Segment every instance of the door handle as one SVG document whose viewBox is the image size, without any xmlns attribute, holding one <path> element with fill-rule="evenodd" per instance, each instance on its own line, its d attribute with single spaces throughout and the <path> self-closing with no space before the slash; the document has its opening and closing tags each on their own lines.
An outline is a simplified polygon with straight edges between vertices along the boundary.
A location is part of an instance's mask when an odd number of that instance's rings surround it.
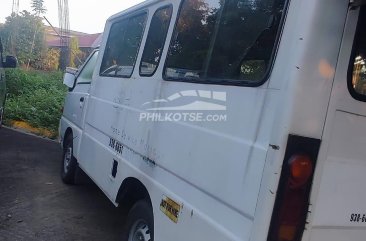
<svg viewBox="0 0 366 241">
<path fill-rule="evenodd" d="M 84 102 L 84 97 L 81 97 L 80 100 L 80 102 Z"/>
</svg>

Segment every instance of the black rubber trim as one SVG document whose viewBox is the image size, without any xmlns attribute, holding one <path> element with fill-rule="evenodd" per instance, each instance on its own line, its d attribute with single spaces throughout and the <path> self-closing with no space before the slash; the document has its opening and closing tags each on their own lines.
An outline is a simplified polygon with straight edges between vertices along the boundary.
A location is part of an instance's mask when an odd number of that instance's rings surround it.
<svg viewBox="0 0 366 241">
<path fill-rule="evenodd" d="M 361 94 L 355 91 L 355 90 L 352 85 L 352 81 L 355 56 L 356 58 L 357 49 L 361 41 L 360 42 L 359 36 L 361 31 L 362 31 L 361 27 L 362 21 L 361 17 L 366 18 L 365 13 L 366 15 L 366 6 L 362 6 L 360 9 L 359 14 L 357 26 L 354 41 L 350 58 L 349 63 L 347 74 L 347 86 L 350 93 L 353 98 L 360 101 L 366 102 L 366 95 Z"/>
</svg>

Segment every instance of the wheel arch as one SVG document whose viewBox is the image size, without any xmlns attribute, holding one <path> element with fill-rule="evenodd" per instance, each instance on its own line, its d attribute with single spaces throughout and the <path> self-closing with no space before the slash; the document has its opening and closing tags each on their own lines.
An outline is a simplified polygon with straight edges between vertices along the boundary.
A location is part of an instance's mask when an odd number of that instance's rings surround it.
<svg viewBox="0 0 366 241">
<path fill-rule="evenodd" d="M 129 178 L 124 179 L 120 187 L 115 201 L 118 203 L 118 206 L 122 206 L 128 209 L 129 211 L 134 204 L 135 203 L 140 200 L 146 200 L 150 205 L 151 209 L 153 208 L 151 198 L 149 193 L 147 189 L 143 183 L 139 180 L 137 178 L 131 177 L 127 177 Z"/>
<path fill-rule="evenodd" d="M 63 138 L 62 147 L 64 147 L 66 143 L 67 137 L 71 134 L 73 137 L 73 132 L 71 127 L 68 127 L 66 130 Z"/>
</svg>

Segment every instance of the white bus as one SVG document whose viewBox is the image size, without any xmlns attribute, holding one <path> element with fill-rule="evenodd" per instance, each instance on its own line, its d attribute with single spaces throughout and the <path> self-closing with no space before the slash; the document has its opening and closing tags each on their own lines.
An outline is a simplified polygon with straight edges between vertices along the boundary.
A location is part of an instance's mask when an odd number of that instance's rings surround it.
<svg viewBox="0 0 366 241">
<path fill-rule="evenodd" d="M 62 181 L 74 184 L 76 168 L 82 168 L 116 206 L 124 206 L 130 210 L 122 240 L 191 241 L 205 240 L 216 241 L 233 240 L 250 241 L 364 241 L 366 236 L 366 14 L 365 1 L 333 0 L 150 0 L 108 18 L 100 50 L 95 51 L 75 76 L 66 72 L 64 82 L 70 87 L 60 124 L 60 135 L 64 153 L 62 165 Z"/>
</svg>

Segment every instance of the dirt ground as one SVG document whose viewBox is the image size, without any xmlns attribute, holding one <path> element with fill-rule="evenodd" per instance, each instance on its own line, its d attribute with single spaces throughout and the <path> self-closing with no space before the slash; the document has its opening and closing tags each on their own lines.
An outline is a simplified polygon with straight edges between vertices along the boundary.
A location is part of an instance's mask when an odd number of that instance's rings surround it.
<svg viewBox="0 0 366 241">
<path fill-rule="evenodd" d="M 119 240 L 125 217 L 125 212 L 116 208 L 96 186 L 86 177 L 82 175 L 79 179 L 79 185 L 73 186 L 67 186 L 61 182 L 59 175 L 61 156 L 61 148 L 58 143 L 14 131 L 3 127 L 0 131 L 0 240 L 25 240 L 29 241 L 36 240 L 54 241 L 52 240 L 93 240 L 98 241 Z"/>
</svg>

